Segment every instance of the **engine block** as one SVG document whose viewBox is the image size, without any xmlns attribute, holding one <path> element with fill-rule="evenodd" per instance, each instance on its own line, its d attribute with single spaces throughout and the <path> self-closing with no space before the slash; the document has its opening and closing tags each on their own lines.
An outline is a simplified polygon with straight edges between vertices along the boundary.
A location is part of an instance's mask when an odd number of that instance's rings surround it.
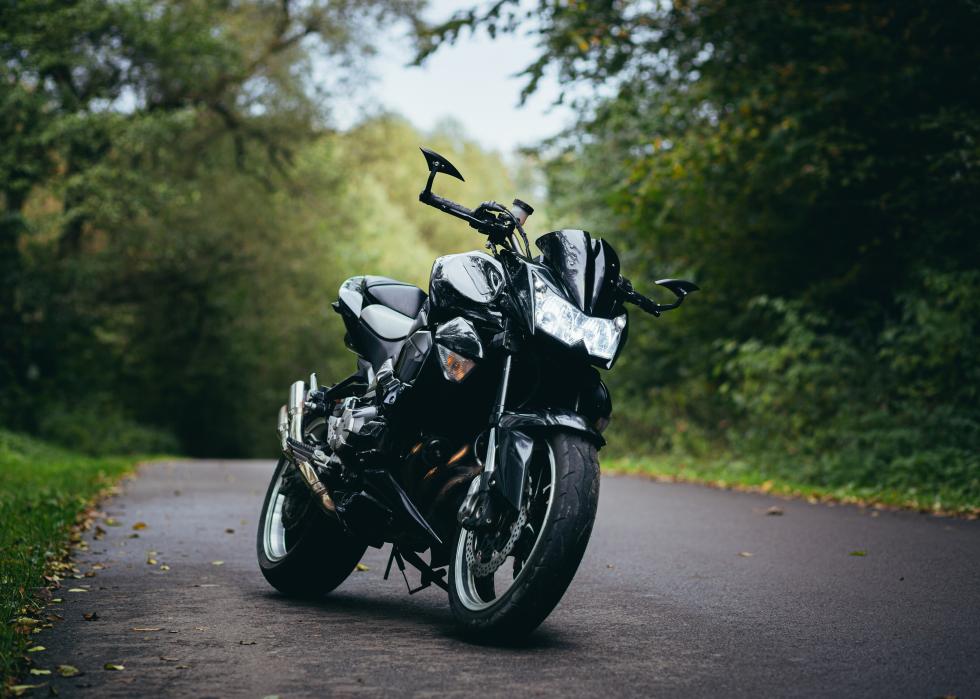
<svg viewBox="0 0 980 699">
<path fill-rule="evenodd" d="M 378 415 L 378 408 L 369 402 L 357 397 L 349 397 L 336 407 L 333 414 L 328 419 L 325 439 L 329 447 L 336 453 L 340 454 L 353 448 L 352 437 L 359 435 L 364 425 L 375 419 Z"/>
</svg>

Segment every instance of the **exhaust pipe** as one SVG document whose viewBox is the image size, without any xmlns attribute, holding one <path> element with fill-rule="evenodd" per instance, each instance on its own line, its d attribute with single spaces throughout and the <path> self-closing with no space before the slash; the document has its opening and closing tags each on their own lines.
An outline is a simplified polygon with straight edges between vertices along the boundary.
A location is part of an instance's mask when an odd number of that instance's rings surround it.
<svg viewBox="0 0 980 699">
<path fill-rule="evenodd" d="M 320 479 L 314 468 L 309 462 L 309 454 L 297 453 L 290 441 L 303 445 L 303 431 L 302 426 L 305 406 L 306 388 L 303 381 L 296 381 L 290 387 L 289 404 L 281 407 L 278 416 L 278 431 L 284 454 L 297 468 L 304 481 L 325 513 L 334 518 L 338 517 L 335 504 L 326 486 Z"/>
<path fill-rule="evenodd" d="M 296 441 L 301 442 L 303 438 L 302 427 L 303 418 L 305 403 L 305 385 L 303 381 L 296 381 L 291 385 L 290 389 L 288 415 L 289 421 L 289 436 Z"/>
<path fill-rule="evenodd" d="M 336 506 L 326 486 L 320 479 L 311 465 L 305 460 L 296 459 L 294 462 L 303 478 L 306 483 L 316 498 L 322 509 L 330 516 L 337 518 Z"/>
<path fill-rule="evenodd" d="M 277 429 L 279 436 L 281 445 L 281 449 L 285 452 L 288 450 L 289 422 L 287 407 L 284 403 L 280 408 L 277 421 Z"/>
</svg>

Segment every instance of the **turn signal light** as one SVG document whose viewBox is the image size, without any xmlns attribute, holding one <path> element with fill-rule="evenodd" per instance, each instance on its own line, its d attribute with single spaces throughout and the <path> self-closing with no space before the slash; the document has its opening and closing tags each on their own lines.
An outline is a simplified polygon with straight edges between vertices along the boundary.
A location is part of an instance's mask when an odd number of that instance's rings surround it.
<svg viewBox="0 0 980 699">
<path fill-rule="evenodd" d="M 476 366 L 476 362 L 451 351 L 441 345 L 437 345 L 441 362 L 441 367 L 445 378 L 450 381 L 456 383 L 462 382 Z"/>
</svg>

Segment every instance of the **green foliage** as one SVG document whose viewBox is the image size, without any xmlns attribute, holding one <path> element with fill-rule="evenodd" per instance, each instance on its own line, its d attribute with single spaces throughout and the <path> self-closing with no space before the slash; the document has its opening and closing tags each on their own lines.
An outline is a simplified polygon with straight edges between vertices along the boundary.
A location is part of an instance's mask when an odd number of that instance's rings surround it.
<svg viewBox="0 0 980 699">
<path fill-rule="evenodd" d="M 110 396 L 87 396 L 84 403 L 69 406 L 47 405 L 39 421 L 38 432 L 40 437 L 52 443 L 71 445 L 72 450 L 90 456 L 109 454 L 119 455 L 132 454 L 174 454 L 180 452 L 180 445 L 174 436 L 167 431 L 137 423 L 118 407 L 118 403 Z"/>
<path fill-rule="evenodd" d="M 132 468 L 134 461 L 128 458 L 93 458 L 83 456 L 0 429 L 0 521 L 4 522 L 0 530 L 0 663 L 0 685 L 4 684 L 16 667 L 28 640 L 10 621 L 35 611 L 33 599 L 36 589 L 45 585 L 42 575 L 50 562 L 61 560 L 68 539 L 69 529 L 90 499 Z"/>
<path fill-rule="evenodd" d="M 357 63 L 379 22 L 414 21 L 419 4 L 413 0 L 379 0 L 375 2 L 225 3 L 202 0 L 118 3 L 78 0 L 0 6 L 0 271 L 0 423 L 35 432 L 88 453 L 174 448 L 171 433 L 190 454 L 269 454 L 275 443 L 270 421 L 296 374 L 315 369 L 328 381 L 348 374 L 352 360 L 342 345 L 342 327 L 328 307 L 341 280 L 354 273 L 390 274 L 423 283 L 435 255 L 477 242 L 415 202 L 426 171 L 416 146 L 428 139 L 395 118 L 378 118 L 345 135 L 328 131 L 330 91 L 357 74 Z M 433 137 L 434 146 L 458 150 L 475 187 L 511 194 L 501 163 L 450 128 Z M 313 87 L 313 63 L 329 67 L 330 84 Z"/>
<path fill-rule="evenodd" d="M 980 361 L 975 304 L 980 253 L 980 140 L 979 11 L 974 2 L 791 2 L 780 5 L 711 0 L 654 4 L 627 2 L 538 3 L 530 26 L 540 35 L 541 56 L 528 66 L 529 88 L 547 70 L 557 70 L 583 113 L 582 122 L 544 150 L 553 204 L 574 221 L 601 232 L 620 249 L 625 271 L 642 291 L 660 276 L 692 276 L 704 289 L 678 312 L 659 319 L 633 319 L 631 344 L 610 380 L 621 405 L 612 427 L 624 448 L 709 456 L 723 452 L 761 474 L 813 485 L 948 493 L 978 501 L 977 383 Z M 435 44 L 469 27 L 514 29 L 518 3 L 506 2 L 459 15 L 429 36 Z"/>
</svg>

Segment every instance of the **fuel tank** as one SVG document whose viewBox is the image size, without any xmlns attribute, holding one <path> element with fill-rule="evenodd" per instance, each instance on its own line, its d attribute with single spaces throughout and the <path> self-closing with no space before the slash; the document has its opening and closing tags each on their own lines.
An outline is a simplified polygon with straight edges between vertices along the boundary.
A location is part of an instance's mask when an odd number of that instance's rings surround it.
<svg viewBox="0 0 980 699">
<path fill-rule="evenodd" d="M 479 251 L 441 256 L 434 262 L 430 278 L 429 299 L 434 321 L 460 315 L 460 311 L 473 315 L 499 319 L 499 314 L 490 307 L 502 291 L 504 280 L 503 272 L 499 261 Z"/>
</svg>

